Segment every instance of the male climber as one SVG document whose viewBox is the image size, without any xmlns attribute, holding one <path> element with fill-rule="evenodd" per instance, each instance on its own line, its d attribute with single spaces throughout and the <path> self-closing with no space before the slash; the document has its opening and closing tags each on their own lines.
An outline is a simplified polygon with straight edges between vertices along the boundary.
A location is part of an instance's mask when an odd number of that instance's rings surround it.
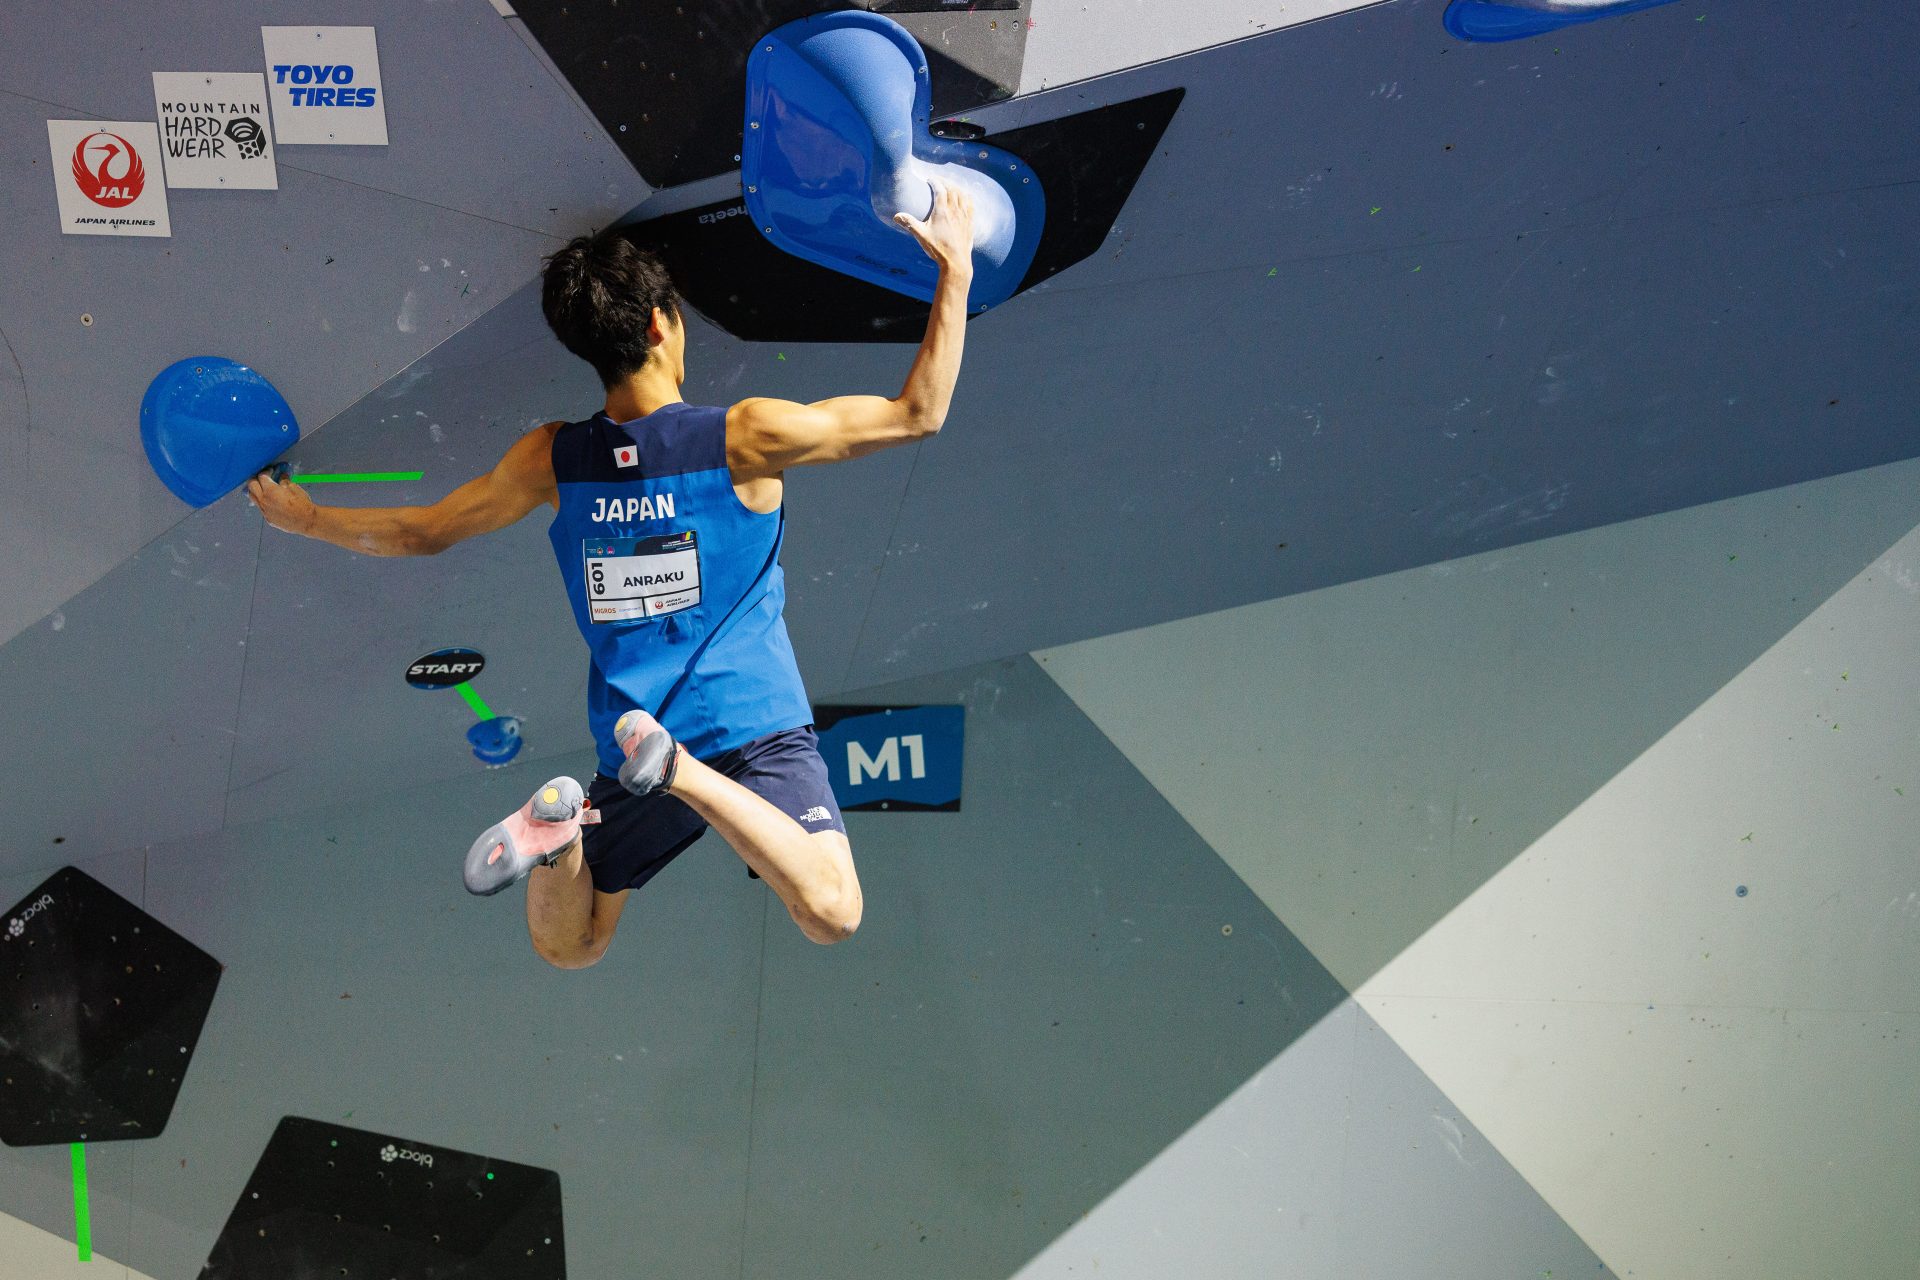
<svg viewBox="0 0 1920 1280">
<path fill-rule="evenodd" d="M 526 876 L 528 924 L 536 952 L 558 968 L 585 968 L 605 954 L 627 898 L 712 826 L 777 895 L 808 939 L 831 944 L 855 932 L 864 907 L 847 836 L 813 732 L 811 709 L 783 622 L 783 474 L 790 467 L 838 462 L 933 435 L 947 415 L 961 360 L 972 263 L 973 207 L 964 194 L 938 186 L 927 220 L 896 217 L 941 268 L 927 332 L 899 397 L 843 396 L 808 404 L 752 397 L 725 408 L 684 404 L 685 337 L 677 294 L 660 262 L 613 231 L 576 239 L 546 260 L 542 309 L 560 342 L 596 369 L 607 391 L 604 410 L 581 422 L 545 424 L 516 441 L 495 468 L 428 506 L 356 509 L 316 506 L 297 484 L 257 475 L 247 490 L 271 525 L 369 555 L 426 555 L 511 524 L 545 503 L 557 511 L 548 531 L 576 621 L 590 651 L 589 720 L 598 748 L 598 772 L 584 792 L 572 778 L 555 778 L 473 844 L 464 869 L 469 890 L 491 894 Z"/>
</svg>

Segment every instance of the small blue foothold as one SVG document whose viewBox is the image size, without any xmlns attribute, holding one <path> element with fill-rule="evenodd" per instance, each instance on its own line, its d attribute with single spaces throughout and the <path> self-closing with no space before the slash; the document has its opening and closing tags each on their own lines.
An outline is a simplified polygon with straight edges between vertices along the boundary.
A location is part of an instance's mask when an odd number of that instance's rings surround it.
<svg viewBox="0 0 1920 1280">
<path fill-rule="evenodd" d="M 147 456 L 157 476 L 177 497 L 196 507 L 205 507 L 250 478 L 299 441 L 299 429 L 290 405 L 268 380 L 248 366 L 221 357 L 199 356 L 175 362 L 155 377 L 144 394 L 140 410 L 140 433 Z"/>
<path fill-rule="evenodd" d="M 468 729 L 466 735 L 476 758 L 490 767 L 501 767 L 512 761 L 517 755 L 523 743 L 520 718 L 510 716 L 499 716 L 477 723 Z"/>
<path fill-rule="evenodd" d="M 1747 896 L 1749 891 L 1747 886 L 1743 885 L 1736 886 L 1736 896 L 1743 898 Z"/>
</svg>

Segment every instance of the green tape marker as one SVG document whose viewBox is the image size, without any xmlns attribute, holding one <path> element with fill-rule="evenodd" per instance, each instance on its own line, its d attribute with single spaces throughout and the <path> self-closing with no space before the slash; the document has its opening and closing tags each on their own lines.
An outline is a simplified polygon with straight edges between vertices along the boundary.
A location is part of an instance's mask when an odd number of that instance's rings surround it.
<svg viewBox="0 0 1920 1280">
<path fill-rule="evenodd" d="M 422 478 L 423 472 L 407 472 L 312 474 L 293 475 L 288 478 L 298 484 L 396 482 L 418 481 Z"/>
<path fill-rule="evenodd" d="M 84 1144 L 77 1142 L 71 1144 L 71 1158 L 75 1197 L 76 1236 L 79 1262 L 89 1262 L 92 1256 L 91 1245 L 90 1217 L 86 1173 L 86 1162 Z"/>
<path fill-rule="evenodd" d="M 488 721 L 496 717 L 487 704 L 467 682 L 462 682 L 455 687 L 479 719 Z"/>
</svg>

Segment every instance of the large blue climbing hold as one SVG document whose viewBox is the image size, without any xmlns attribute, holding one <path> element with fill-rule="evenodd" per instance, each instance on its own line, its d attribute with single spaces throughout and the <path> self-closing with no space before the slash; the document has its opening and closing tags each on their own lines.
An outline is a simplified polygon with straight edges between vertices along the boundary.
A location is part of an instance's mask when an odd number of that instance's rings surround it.
<svg viewBox="0 0 1920 1280">
<path fill-rule="evenodd" d="M 985 310 L 1016 293 L 1039 244 L 1046 207 L 1037 174 L 1017 157 L 985 143 L 936 138 L 931 133 L 929 68 L 922 48 L 902 26 L 880 15 L 847 9 L 783 25 L 757 42 L 748 59 L 742 178 L 748 209 L 766 238 L 789 253 L 926 302 L 933 298 L 939 270 L 913 237 L 892 220 L 897 212 L 928 218 L 935 182 L 965 190 L 973 199 L 975 240 L 970 310 Z"/>
<path fill-rule="evenodd" d="M 255 474 L 299 440 L 299 426 L 288 403 L 266 378 L 247 366 L 226 358 L 202 356 L 177 361 L 154 378 L 143 396 L 140 415 L 141 439 L 152 468 L 173 494 L 195 507 L 207 506 Z"/>
<path fill-rule="evenodd" d="M 1449 32 L 1462 39 L 1479 42 L 1500 42 L 1528 37 L 1587 22 L 1668 3 L 1673 0 L 1454 0 L 1442 19 Z"/>
</svg>

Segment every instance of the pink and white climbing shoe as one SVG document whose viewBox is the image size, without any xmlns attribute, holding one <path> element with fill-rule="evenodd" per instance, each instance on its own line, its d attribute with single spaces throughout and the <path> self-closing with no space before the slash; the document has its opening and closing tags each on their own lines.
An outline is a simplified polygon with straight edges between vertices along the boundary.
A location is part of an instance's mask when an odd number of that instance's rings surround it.
<svg viewBox="0 0 1920 1280">
<path fill-rule="evenodd" d="M 626 758 L 619 769 L 618 779 L 626 790 L 635 795 L 645 795 L 670 789 L 675 777 L 680 751 L 677 741 L 649 713 L 636 709 L 624 713 L 616 723 L 614 735 Z"/>
<path fill-rule="evenodd" d="M 466 889 L 477 895 L 493 895 L 528 875 L 535 866 L 552 866 L 580 834 L 581 826 L 599 823 L 599 811 L 590 808 L 580 785 L 573 778 L 562 776 L 545 783 L 520 810 L 486 830 L 469 849 L 463 868 Z"/>
</svg>

